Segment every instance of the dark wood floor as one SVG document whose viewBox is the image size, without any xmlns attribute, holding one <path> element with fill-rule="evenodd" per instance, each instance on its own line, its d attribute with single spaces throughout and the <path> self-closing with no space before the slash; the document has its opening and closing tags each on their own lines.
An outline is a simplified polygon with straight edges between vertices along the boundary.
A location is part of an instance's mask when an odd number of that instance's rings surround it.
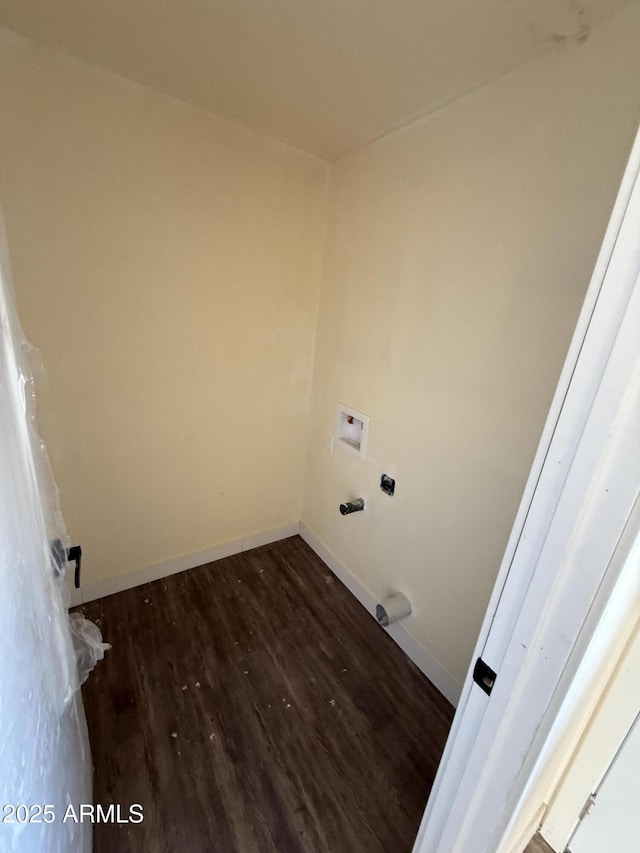
<svg viewBox="0 0 640 853">
<path fill-rule="evenodd" d="M 97 824 L 94 828 L 94 853 L 269 853 L 351 853 L 410 852 L 452 719 L 453 709 L 298 536 L 85 605 L 81 610 L 99 625 L 112 648 L 83 687 L 95 772 L 95 801 L 103 805 L 141 803 L 145 809 L 143 824 Z"/>
</svg>

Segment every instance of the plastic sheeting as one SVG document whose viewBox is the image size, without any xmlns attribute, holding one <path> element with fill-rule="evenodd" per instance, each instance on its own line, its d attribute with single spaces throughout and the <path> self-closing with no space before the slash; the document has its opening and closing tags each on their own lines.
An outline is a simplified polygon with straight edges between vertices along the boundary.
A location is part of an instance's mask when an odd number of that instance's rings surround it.
<svg viewBox="0 0 640 853">
<path fill-rule="evenodd" d="M 77 816 L 79 804 L 92 802 L 90 752 L 80 692 L 76 657 L 69 629 L 65 555 L 52 556 L 52 542 L 68 544 L 57 493 L 45 449 L 35 427 L 35 404 L 33 378 L 29 365 L 30 352 L 18 320 L 8 279 L 6 247 L 0 234 L 0 722 L 0 852 L 7 853 L 88 853 L 91 849 L 91 824 L 76 822 L 67 809 L 71 804 Z"/>
<path fill-rule="evenodd" d="M 110 644 L 102 642 L 102 635 L 98 626 L 77 613 L 72 613 L 69 617 L 70 628 L 76 659 L 79 683 L 84 683 L 97 662 L 103 658 L 105 651 L 111 648 Z"/>
</svg>

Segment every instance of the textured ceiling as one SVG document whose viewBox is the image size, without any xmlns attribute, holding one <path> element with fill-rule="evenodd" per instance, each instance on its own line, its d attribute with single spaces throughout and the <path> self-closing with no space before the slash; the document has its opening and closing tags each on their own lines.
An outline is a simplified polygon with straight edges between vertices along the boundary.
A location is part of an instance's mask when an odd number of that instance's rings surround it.
<svg viewBox="0 0 640 853">
<path fill-rule="evenodd" d="M 631 0 L 346 0 L 0 0 L 0 26 L 27 36 L 67 54 L 106 69 L 328 159 L 333 160 L 499 76 L 542 52 L 571 40 L 586 41 L 593 23 L 610 16 Z"/>
</svg>

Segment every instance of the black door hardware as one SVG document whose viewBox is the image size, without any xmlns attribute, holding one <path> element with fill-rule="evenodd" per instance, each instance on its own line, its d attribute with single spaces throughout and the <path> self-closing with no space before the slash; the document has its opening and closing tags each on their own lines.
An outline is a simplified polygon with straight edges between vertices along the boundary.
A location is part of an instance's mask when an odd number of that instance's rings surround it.
<svg viewBox="0 0 640 853">
<path fill-rule="evenodd" d="M 481 658 L 478 658 L 474 667 L 473 678 L 476 684 L 488 695 L 490 695 L 496 680 L 497 676 L 496 672 L 491 669 Z"/>
</svg>

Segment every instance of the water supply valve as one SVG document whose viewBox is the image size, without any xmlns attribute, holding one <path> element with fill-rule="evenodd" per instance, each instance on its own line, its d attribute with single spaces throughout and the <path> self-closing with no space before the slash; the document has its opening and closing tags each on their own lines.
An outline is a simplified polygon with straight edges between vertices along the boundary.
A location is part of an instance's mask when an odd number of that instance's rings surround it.
<svg viewBox="0 0 640 853">
<path fill-rule="evenodd" d="M 365 506 L 365 502 L 363 498 L 359 498 L 339 505 L 339 510 L 342 515 L 345 515 L 364 510 Z"/>
</svg>

